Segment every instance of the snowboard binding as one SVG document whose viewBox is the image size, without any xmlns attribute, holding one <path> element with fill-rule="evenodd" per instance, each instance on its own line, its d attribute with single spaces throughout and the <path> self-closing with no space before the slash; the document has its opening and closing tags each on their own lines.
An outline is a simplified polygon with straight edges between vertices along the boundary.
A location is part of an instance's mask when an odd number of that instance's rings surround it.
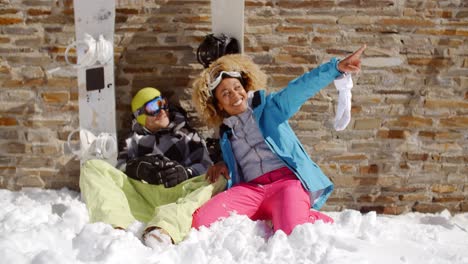
<svg viewBox="0 0 468 264">
<path fill-rule="evenodd" d="M 204 68 L 208 68 L 211 63 L 217 59 L 227 54 L 233 54 L 240 53 L 240 48 L 237 39 L 228 36 L 224 34 L 217 34 L 219 35 L 212 34 L 208 34 L 204 39 L 197 49 L 197 58 L 198 62 L 204 66 Z"/>
</svg>

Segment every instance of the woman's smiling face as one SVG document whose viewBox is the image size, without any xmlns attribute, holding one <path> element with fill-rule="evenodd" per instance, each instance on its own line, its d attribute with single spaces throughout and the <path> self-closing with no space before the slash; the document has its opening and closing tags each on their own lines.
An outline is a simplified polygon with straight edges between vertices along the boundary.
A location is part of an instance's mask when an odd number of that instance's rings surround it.
<svg viewBox="0 0 468 264">
<path fill-rule="evenodd" d="M 246 111 L 247 107 L 247 93 L 241 83 L 237 78 L 224 78 L 215 90 L 214 95 L 217 101 L 217 105 L 219 109 L 226 112 L 230 115 L 237 115 Z"/>
</svg>

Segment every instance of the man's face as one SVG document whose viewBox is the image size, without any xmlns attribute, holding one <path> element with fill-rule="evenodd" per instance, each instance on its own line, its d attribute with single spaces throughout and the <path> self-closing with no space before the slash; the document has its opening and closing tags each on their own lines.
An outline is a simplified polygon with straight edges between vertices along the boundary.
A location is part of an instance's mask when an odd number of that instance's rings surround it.
<svg viewBox="0 0 468 264">
<path fill-rule="evenodd" d="M 147 115 L 146 117 L 145 126 L 148 130 L 152 132 L 156 132 L 161 129 L 166 128 L 167 128 L 170 122 L 168 112 L 167 110 L 162 110 L 155 116 L 151 116 Z"/>
</svg>

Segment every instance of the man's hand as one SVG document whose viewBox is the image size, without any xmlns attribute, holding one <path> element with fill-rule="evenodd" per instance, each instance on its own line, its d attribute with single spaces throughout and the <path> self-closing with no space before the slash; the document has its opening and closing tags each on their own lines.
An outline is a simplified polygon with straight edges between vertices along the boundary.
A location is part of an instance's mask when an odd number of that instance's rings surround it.
<svg viewBox="0 0 468 264">
<path fill-rule="evenodd" d="M 152 184 L 158 185 L 163 183 L 163 182 L 158 172 L 163 169 L 168 165 L 167 162 L 162 155 L 151 155 L 149 156 L 144 156 L 135 158 L 128 161 L 126 167 L 126 175 L 131 178 L 142 181 Z"/>
<path fill-rule="evenodd" d="M 226 165 L 223 161 L 221 161 L 212 166 L 208 168 L 208 170 L 206 174 L 206 179 L 211 183 L 213 183 L 217 181 L 220 175 L 223 175 L 226 179 L 230 179 L 228 169 Z"/>
<path fill-rule="evenodd" d="M 127 176 L 134 179 L 144 181 L 148 183 L 157 185 L 162 184 L 167 188 L 172 187 L 181 182 L 186 180 L 192 176 L 190 171 L 175 161 L 169 159 L 163 155 L 157 154 L 159 155 L 152 155 L 135 158 L 127 162 L 126 171 Z"/>
<path fill-rule="evenodd" d="M 159 172 L 158 173 L 163 182 L 165 187 L 168 188 L 173 187 L 182 182 L 188 179 L 192 176 L 190 171 L 185 168 L 182 165 L 178 164 L 173 167 L 169 168 L 168 168 Z"/>
<path fill-rule="evenodd" d="M 341 72 L 350 73 L 357 73 L 360 71 L 361 67 L 361 60 L 360 58 L 367 46 L 363 45 L 362 47 L 349 56 L 342 60 L 338 63 L 338 68 Z"/>
</svg>

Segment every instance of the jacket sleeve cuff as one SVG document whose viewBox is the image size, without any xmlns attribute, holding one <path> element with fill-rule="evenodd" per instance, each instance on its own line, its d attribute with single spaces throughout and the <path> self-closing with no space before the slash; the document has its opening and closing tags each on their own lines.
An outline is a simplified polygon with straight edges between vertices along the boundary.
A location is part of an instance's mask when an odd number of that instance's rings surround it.
<svg viewBox="0 0 468 264">
<path fill-rule="evenodd" d="M 336 58 L 332 58 L 331 60 L 333 64 L 334 62 L 335 68 L 340 74 L 344 74 L 347 72 L 344 72 L 340 71 L 338 65 L 341 60 Z"/>
</svg>

